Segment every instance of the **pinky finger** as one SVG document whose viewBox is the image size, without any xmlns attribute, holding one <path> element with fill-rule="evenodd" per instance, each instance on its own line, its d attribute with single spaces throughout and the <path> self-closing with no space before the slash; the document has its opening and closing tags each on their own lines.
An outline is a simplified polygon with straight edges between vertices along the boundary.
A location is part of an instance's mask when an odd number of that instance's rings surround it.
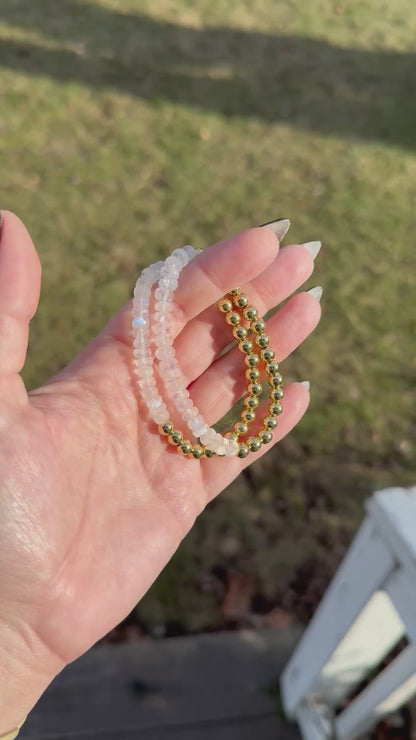
<svg viewBox="0 0 416 740">
<path fill-rule="evenodd" d="M 278 418 L 278 425 L 273 435 L 272 443 L 263 445 L 257 453 L 250 453 L 244 460 L 237 457 L 223 457 L 206 461 L 204 473 L 208 496 L 207 501 L 211 500 L 236 478 L 243 469 L 261 457 L 292 430 L 300 420 L 308 407 L 310 398 L 308 389 L 301 383 L 293 383 L 285 387 L 285 401 L 282 414 Z"/>
</svg>

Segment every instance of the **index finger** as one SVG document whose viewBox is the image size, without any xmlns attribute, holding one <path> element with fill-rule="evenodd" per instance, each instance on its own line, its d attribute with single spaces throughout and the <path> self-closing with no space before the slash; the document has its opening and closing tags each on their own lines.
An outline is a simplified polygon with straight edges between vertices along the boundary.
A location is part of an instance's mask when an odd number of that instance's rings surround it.
<svg viewBox="0 0 416 740">
<path fill-rule="evenodd" d="M 180 276 L 178 287 L 174 295 L 173 312 L 175 323 L 180 323 L 176 330 L 180 330 L 185 324 L 232 289 L 248 282 L 265 270 L 275 260 L 279 247 L 279 240 L 270 228 L 264 226 L 243 231 L 223 241 L 218 242 L 196 256 L 184 269 Z"/>
</svg>

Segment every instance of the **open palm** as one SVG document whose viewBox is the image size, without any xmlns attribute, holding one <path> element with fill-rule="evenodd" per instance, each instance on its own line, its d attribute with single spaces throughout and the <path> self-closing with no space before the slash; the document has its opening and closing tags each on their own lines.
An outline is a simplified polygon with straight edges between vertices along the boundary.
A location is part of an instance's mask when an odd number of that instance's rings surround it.
<svg viewBox="0 0 416 740">
<path fill-rule="evenodd" d="M 242 468 L 270 449 L 270 444 L 246 459 L 225 458 L 197 461 L 183 458 L 156 433 L 134 384 L 130 330 L 130 303 L 123 307 L 89 346 L 72 363 L 40 389 L 27 393 L 19 373 L 25 360 L 29 322 L 36 309 L 40 288 L 40 264 L 26 228 L 14 214 L 3 211 L 0 257 L 0 657 L 5 653 L 14 667 L 21 665 L 39 687 L 32 692 L 26 688 L 28 711 L 52 677 L 125 617 L 161 571 L 204 506 L 238 475 Z M 292 245 L 281 249 L 273 232 L 264 227 L 244 231 L 203 251 L 183 270 L 175 296 L 174 317 L 176 354 L 189 383 L 191 396 L 209 423 L 215 423 L 246 390 L 241 355 L 236 348 L 217 359 L 217 355 L 230 340 L 230 328 L 212 304 L 235 285 L 242 287 L 262 314 L 297 290 L 313 270 L 313 259 L 302 246 Z M 316 326 L 320 313 L 318 300 L 306 293 L 297 293 L 269 320 L 267 329 L 278 360 L 283 360 Z M 309 398 L 306 388 L 295 382 L 285 388 L 284 408 L 273 441 L 285 436 L 304 414 Z M 3 714 L 6 729 L 17 717 L 7 717 L 6 697 Z"/>
</svg>

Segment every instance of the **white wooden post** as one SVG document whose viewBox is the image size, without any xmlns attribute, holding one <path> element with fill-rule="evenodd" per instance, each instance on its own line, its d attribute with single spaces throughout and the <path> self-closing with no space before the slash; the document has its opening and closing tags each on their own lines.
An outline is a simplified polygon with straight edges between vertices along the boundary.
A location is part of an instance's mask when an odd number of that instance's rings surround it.
<svg viewBox="0 0 416 740">
<path fill-rule="evenodd" d="M 341 740 L 351 740 L 416 693 L 416 487 L 412 489 L 386 489 L 375 494 L 366 504 L 367 516 L 327 591 L 318 609 L 281 677 L 282 702 L 287 715 L 297 719 L 303 735 L 307 740 L 323 740 L 335 734 Z M 410 644 L 336 716 L 335 710 L 350 693 L 381 661 L 405 634 Z"/>
</svg>

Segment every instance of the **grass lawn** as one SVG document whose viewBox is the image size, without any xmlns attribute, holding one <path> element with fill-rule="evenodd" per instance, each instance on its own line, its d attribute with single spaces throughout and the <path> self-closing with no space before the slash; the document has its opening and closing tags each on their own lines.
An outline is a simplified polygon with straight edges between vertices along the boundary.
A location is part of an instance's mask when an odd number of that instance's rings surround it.
<svg viewBox="0 0 416 740">
<path fill-rule="evenodd" d="M 416 195 L 416 5 L 410 0 L 313 0 L 257 1 L 217 0 L 87 0 L 0 0 L 0 152 L 1 156 L 0 205 L 21 215 L 33 236 L 43 263 L 43 287 L 39 311 L 31 325 L 30 348 L 23 379 L 33 388 L 63 367 L 129 296 L 139 268 L 187 242 L 201 248 L 235 231 L 283 216 L 292 219 L 290 242 L 322 239 L 323 245 L 311 283 L 324 285 L 322 322 L 313 337 L 284 365 L 286 379 L 311 379 L 311 407 L 298 429 L 208 508 L 156 584 L 137 609 L 141 620 L 152 629 L 171 620 L 190 630 L 221 625 L 220 598 L 212 574 L 236 570 L 253 575 L 264 604 L 277 604 L 302 616 L 309 615 L 363 516 L 362 502 L 373 490 L 387 485 L 416 483 L 415 469 Z"/>
</svg>

